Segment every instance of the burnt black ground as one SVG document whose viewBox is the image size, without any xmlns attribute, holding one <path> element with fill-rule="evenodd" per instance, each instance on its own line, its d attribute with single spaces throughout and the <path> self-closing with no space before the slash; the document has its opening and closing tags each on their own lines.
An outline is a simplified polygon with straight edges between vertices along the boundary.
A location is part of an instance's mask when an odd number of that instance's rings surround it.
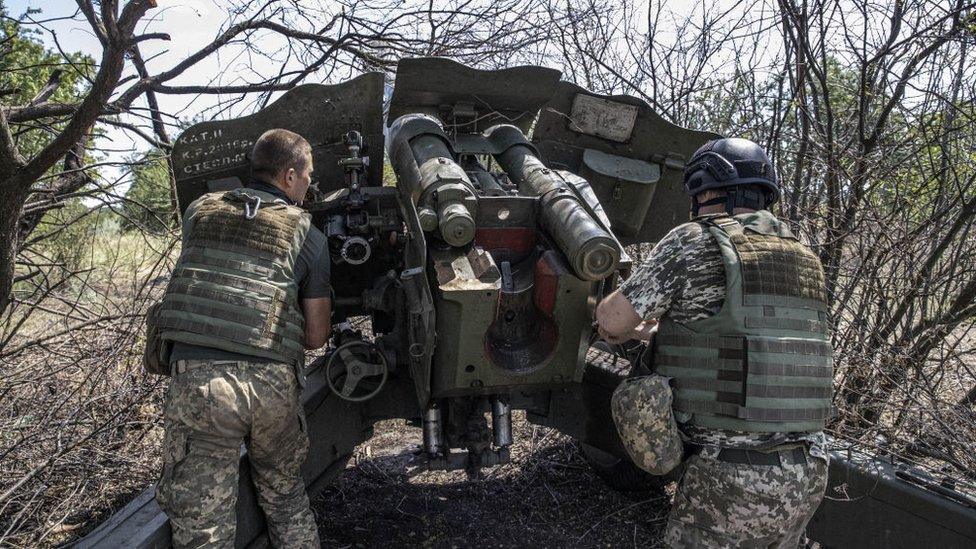
<svg viewBox="0 0 976 549">
<path fill-rule="evenodd" d="M 464 472 L 427 471 L 415 453 L 421 442 L 419 429 L 405 425 L 401 419 L 377 423 L 375 436 L 357 450 L 350 466 L 336 482 L 313 499 L 312 505 L 318 517 L 320 538 L 324 547 L 649 547 L 659 546 L 669 502 L 666 495 L 645 492 L 623 493 L 612 490 L 593 472 L 572 440 L 552 430 L 527 423 L 521 414 L 516 414 L 514 428 L 516 435 L 511 464 L 484 469 L 482 478 L 470 480 Z"/>
</svg>

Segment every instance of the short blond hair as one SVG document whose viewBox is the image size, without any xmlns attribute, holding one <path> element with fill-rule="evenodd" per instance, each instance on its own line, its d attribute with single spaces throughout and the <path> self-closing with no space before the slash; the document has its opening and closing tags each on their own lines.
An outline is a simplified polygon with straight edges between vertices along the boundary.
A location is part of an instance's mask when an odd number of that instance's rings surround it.
<svg viewBox="0 0 976 549">
<path fill-rule="evenodd" d="M 311 145 L 305 138 L 294 132 L 280 128 L 275 128 L 264 132 L 255 142 L 250 155 L 251 175 L 258 178 L 263 177 L 275 179 L 284 171 L 291 168 L 301 171 L 305 169 L 311 160 Z"/>
</svg>

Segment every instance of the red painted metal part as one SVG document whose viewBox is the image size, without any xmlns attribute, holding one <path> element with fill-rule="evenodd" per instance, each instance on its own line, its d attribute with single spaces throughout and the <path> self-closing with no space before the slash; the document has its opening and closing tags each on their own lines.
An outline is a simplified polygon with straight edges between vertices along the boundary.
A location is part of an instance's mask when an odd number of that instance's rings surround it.
<svg viewBox="0 0 976 549">
<path fill-rule="evenodd" d="M 565 274 L 561 268 L 554 253 L 550 251 L 542 255 L 537 262 L 534 271 L 534 298 L 535 306 L 545 314 L 551 317 L 553 314 L 557 298 L 559 275 Z"/>
<path fill-rule="evenodd" d="M 536 229 L 529 227 L 494 227 L 490 228 L 477 228 L 475 236 L 475 244 L 490 252 L 505 251 L 515 254 L 522 254 L 531 252 L 536 243 Z"/>
</svg>

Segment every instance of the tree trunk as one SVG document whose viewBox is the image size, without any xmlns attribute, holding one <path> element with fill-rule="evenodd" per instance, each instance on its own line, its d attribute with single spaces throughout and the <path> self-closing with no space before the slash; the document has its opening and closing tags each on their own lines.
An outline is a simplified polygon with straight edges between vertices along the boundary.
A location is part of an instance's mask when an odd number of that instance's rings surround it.
<svg viewBox="0 0 976 549">
<path fill-rule="evenodd" d="M 27 194 L 25 187 L 18 182 L 11 181 L 15 178 L 11 177 L 0 180 L 0 312 L 5 311 L 11 302 L 11 297 L 17 253 L 19 245 L 18 238 L 18 227 L 22 210 Z"/>
</svg>

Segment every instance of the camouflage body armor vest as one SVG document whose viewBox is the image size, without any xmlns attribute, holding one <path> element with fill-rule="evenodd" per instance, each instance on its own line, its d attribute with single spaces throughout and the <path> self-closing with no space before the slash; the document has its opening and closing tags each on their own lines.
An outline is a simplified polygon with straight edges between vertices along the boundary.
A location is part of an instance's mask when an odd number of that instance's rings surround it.
<svg viewBox="0 0 976 549">
<path fill-rule="evenodd" d="M 833 378 L 832 355 L 827 322 L 827 302 L 823 271 L 818 258 L 795 238 L 787 226 L 765 211 L 733 217 L 722 216 L 698 221 L 718 240 L 726 275 L 726 298 L 718 315 L 681 325 L 663 316 L 655 339 L 654 364 L 658 373 L 673 378 L 674 406 L 679 421 L 699 427 L 754 432 L 810 432 L 822 430 L 831 410 Z"/>
<path fill-rule="evenodd" d="M 249 189 L 207 194 L 195 203 L 184 224 L 184 246 L 161 304 L 156 322 L 162 339 L 175 341 L 268 358 L 285 363 L 302 363 L 304 356 L 304 318 L 298 307 L 298 290 L 294 275 L 294 266 L 310 226 L 311 217 L 299 207 L 288 205 L 270 193 Z"/>
</svg>

